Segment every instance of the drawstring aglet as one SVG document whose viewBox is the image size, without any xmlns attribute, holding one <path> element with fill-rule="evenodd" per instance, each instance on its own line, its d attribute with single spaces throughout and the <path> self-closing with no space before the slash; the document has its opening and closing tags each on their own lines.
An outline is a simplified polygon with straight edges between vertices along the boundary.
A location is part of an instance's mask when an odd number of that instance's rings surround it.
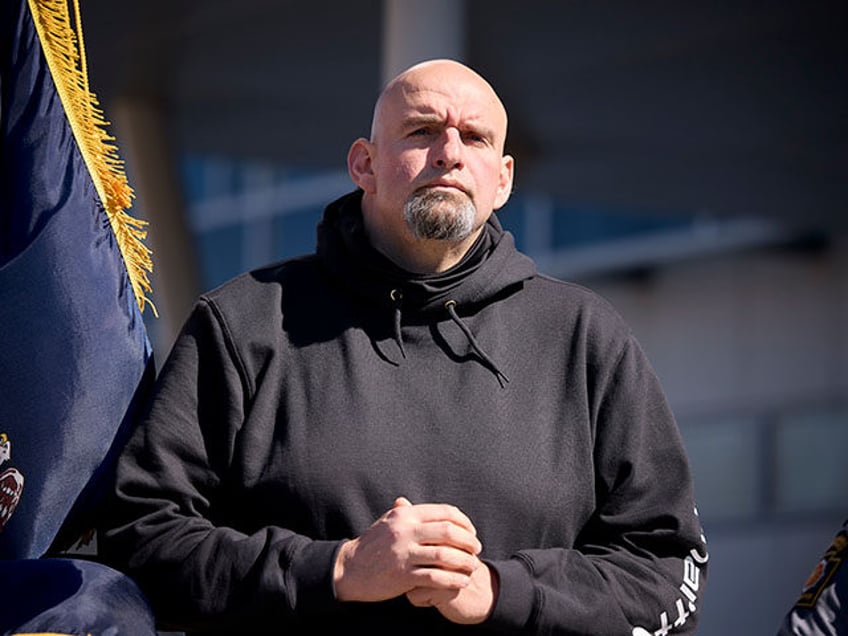
<svg viewBox="0 0 848 636">
<path fill-rule="evenodd" d="M 395 288 L 390 291 L 390 297 L 393 302 L 395 307 L 394 318 L 394 337 L 403 359 L 406 359 L 406 355 L 403 343 L 401 327 L 402 320 L 401 303 L 403 297 L 402 290 Z"/>
<path fill-rule="evenodd" d="M 503 373 L 486 352 L 481 349 L 471 331 L 458 315 L 456 311 L 457 302 L 454 300 L 449 300 L 444 303 L 444 306 L 452 320 L 460 329 L 466 337 L 470 345 L 476 354 L 481 358 L 484 363 L 495 375 L 501 387 L 510 382 L 509 378 Z"/>
</svg>

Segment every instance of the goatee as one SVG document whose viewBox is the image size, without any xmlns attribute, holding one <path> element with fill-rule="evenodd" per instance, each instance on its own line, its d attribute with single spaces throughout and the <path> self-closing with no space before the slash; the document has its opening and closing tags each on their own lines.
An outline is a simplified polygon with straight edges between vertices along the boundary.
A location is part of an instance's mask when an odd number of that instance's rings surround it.
<svg viewBox="0 0 848 636">
<path fill-rule="evenodd" d="M 457 242 L 464 240 L 473 233 L 476 209 L 470 198 L 463 193 L 429 188 L 422 188 L 414 192 L 406 202 L 404 209 L 406 223 L 416 238 L 441 240 Z"/>
</svg>

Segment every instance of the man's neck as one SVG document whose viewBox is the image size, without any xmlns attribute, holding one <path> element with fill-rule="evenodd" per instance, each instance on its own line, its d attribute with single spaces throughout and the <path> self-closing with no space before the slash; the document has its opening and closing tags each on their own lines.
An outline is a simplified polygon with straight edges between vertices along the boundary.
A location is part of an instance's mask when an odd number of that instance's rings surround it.
<svg viewBox="0 0 848 636">
<path fill-rule="evenodd" d="M 402 237 L 388 236 L 384 233 L 380 232 L 380 228 L 371 228 L 366 222 L 366 232 L 370 242 L 375 249 L 404 270 L 417 274 L 427 274 L 444 272 L 460 262 L 482 232 L 481 227 L 464 240 L 457 242 L 441 240 L 415 238 L 411 233 Z"/>
</svg>

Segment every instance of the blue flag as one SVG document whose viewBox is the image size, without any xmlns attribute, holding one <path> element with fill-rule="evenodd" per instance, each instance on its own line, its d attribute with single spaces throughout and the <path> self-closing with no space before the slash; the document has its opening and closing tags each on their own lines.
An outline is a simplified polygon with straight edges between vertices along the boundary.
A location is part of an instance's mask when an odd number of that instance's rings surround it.
<svg viewBox="0 0 848 636">
<path fill-rule="evenodd" d="M 78 8 L 62 0 L 3 0 L 0 10 L 0 220 L 0 559 L 28 559 L 42 556 L 59 536 L 73 538 L 86 529 L 113 456 L 132 424 L 134 408 L 152 382 L 152 354 L 141 315 L 146 299 L 149 252 L 143 245 L 143 224 L 124 213 L 132 196 L 94 97 L 88 91 Z"/>
</svg>

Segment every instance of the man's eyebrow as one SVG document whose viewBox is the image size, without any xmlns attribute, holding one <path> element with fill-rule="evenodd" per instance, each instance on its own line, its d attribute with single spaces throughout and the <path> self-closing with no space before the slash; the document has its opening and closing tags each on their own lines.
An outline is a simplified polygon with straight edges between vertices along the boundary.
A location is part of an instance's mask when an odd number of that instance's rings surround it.
<svg viewBox="0 0 848 636">
<path fill-rule="evenodd" d="M 416 113 L 404 117 L 401 122 L 402 127 L 407 128 L 413 127 L 424 124 L 439 124 L 443 123 L 443 119 L 436 114 Z"/>
<path fill-rule="evenodd" d="M 442 117 L 434 113 L 415 113 L 404 117 L 401 121 L 401 128 L 405 130 L 412 129 L 424 125 L 443 125 L 444 121 Z M 460 126 L 464 132 L 468 131 L 478 133 L 487 138 L 495 138 L 495 129 L 478 121 L 473 120 Z"/>
</svg>

